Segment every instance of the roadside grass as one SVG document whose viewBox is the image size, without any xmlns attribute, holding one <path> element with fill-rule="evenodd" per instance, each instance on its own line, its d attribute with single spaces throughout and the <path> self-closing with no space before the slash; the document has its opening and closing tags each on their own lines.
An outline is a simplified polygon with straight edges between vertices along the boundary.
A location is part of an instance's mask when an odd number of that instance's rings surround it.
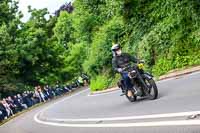
<svg viewBox="0 0 200 133">
<path fill-rule="evenodd" d="M 174 74 L 172 73 L 178 73 L 180 74 L 171 76 L 174 77 L 180 76 L 186 74 L 192 73 L 198 71 L 200 71 L 200 65 L 194 65 L 192 66 L 186 66 L 182 68 L 179 68 L 171 70 L 168 72 L 160 76 L 154 76 L 154 80 L 156 81 L 160 81 L 168 78 L 172 78 L 168 75 Z M 109 90 L 117 87 L 117 82 L 120 81 L 116 79 L 112 82 L 112 86 L 111 84 L 108 88 L 101 90 L 89 90 L 91 91 L 91 95 L 92 94 L 103 92 L 107 92 L 107 89 L 109 92 Z M 178 72 L 182 72 L 188 69 L 189 71 L 187 73 L 187 71 L 183 73 L 180 73 Z M 198 69 L 194 70 L 191 69 L 195 68 L 198 67 Z M 190 72 L 189 68 L 190 69 L 192 70 Z"/>
</svg>

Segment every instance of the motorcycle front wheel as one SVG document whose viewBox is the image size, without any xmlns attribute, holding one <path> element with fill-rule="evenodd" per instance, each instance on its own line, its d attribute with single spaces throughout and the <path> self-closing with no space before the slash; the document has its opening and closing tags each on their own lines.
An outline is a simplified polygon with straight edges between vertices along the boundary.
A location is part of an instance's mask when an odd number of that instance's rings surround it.
<svg viewBox="0 0 200 133">
<path fill-rule="evenodd" d="M 145 82 L 148 88 L 147 87 L 147 92 L 149 96 L 149 99 L 152 100 L 157 99 L 158 95 L 158 89 L 156 84 L 154 80 L 152 79 L 145 79 Z"/>
</svg>

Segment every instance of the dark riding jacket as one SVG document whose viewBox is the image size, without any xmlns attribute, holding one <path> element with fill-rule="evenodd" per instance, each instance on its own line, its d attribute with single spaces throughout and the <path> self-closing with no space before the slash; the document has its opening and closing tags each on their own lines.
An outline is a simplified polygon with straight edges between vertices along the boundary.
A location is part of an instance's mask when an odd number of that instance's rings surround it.
<svg viewBox="0 0 200 133">
<path fill-rule="evenodd" d="M 119 56 L 114 56 L 112 60 L 112 66 L 114 70 L 118 72 L 118 69 L 121 68 L 128 67 L 126 66 L 130 65 L 131 62 L 136 63 L 137 63 L 138 59 L 136 57 L 129 55 L 131 54 L 125 53 L 123 53 Z"/>
</svg>

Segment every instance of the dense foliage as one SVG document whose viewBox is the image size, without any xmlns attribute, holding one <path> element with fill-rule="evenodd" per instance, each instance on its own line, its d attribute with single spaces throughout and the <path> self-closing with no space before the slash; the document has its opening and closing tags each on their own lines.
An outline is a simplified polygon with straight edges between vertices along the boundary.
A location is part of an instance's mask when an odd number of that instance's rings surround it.
<svg viewBox="0 0 200 133">
<path fill-rule="evenodd" d="M 137 57 L 146 61 L 147 69 L 158 76 L 163 74 L 173 69 L 200 64 L 200 2 L 197 0 L 170 0 L 166 1 L 158 0 L 75 0 L 72 7 L 69 5 L 65 7 L 72 9 L 70 12 L 59 10 L 59 15 L 54 17 L 52 16 L 48 19 L 45 17 L 48 13 L 47 9 L 38 10 L 29 8 L 32 17 L 24 24 L 20 20 L 22 13 L 18 12 L 17 3 L 10 0 L 4 0 L 0 4 L 0 92 L 3 93 L 11 91 L 17 91 L 28 86 L 32 86 L 38 84 L 53 84 L 58 80 L 64 83 L 72 79 L 84 71 L 92 78 L 91 83 L 92 90 L 104 89 L 115 84 L 120 76 L 113 73 L 111 65 L 112 54 L 110 50 L 112 43 L 119 43 L 123 46 L 123 50 L 129 53 L 136 55 Z"/>
</svg>

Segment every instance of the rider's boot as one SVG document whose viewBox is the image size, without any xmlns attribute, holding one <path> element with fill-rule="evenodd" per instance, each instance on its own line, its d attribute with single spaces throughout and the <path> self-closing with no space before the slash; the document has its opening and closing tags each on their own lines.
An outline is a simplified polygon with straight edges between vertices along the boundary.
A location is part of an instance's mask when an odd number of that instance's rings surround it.
<svg viewBox="0 0 200 133">
<path fill-rule="evenodd" d="M 128 97 L 132 97 L 133 95 L 132 91 L 130 90 L 128 90 L 128 95 L 127 93 Z"/>
</svg>

